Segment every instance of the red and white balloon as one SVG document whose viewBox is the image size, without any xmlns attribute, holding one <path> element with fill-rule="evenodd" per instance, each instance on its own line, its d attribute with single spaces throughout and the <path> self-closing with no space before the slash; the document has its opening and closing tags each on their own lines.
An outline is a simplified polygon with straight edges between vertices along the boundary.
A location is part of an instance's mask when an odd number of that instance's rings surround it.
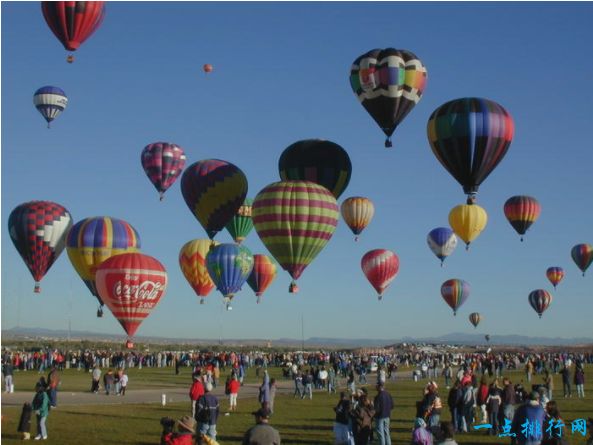
<svg viewBox="0 0 593 445">
<path fill-rule="evenodd" d="M 376 249 L 368 252 L 361 258 L 361 266 L 364 273 L 368 280 L 378 293 L 378 299 L 381 300 L 384 293 L 396 276 L 399 270 L 399 258 L 394 252 L 384 249 Z"/>
<path fill-rule="evenodd" d="M 153 257 L 139 253 L 126 253 L 114 256 L 101 263 L 96 272 L 96 284 L 99 295 L 125 330 L 129 337 L 133 336 L 142 322 L 159 302 L 165 292 L 167 284 L 167 272 L 161 263 Z"/>
</svg>

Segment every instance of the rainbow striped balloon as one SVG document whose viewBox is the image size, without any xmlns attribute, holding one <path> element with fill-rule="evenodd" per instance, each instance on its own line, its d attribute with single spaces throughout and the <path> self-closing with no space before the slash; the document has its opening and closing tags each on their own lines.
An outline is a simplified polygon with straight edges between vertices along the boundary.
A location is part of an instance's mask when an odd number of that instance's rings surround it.
<svg viewBox="0 0 593 445">
<path fill-rule="evenodd" d="M 294 293 L 296 285 L 294 280 L 298 279 L 306 268 L 320 252 L 331 238 L 337 225 L 339 212 L 336 200 L 332 193 L 321 185 L 307 181 L 296 181 L 292 180 L 272 183 L 260 191 L 253 202 L 253 220 L 256 231 L 264 244 L 283 269 L 287 271 L 293 279 L 289 290 Z"/>
<path fill-rule="evenodd" d="M 446 303 L 453 309 L 455 316 L 458 309 L 467 299 L 470 293 L 470 285 L 466 281 L 459 279 L 451 279 L 444 282 L 441 287 L 441 294 Z"/>
<path fill-rule="evenodd" d="M 546 275 L 549 281 L 553 284 L 554 288 L 561 282 L 564 277 L 565 273 L 562 267 L 555 266 L 554 266 L 547 268 Z"/>
<path fill-rule="evenodd" d="M 571 250 L 571 256 L 578 268 L 582 271 L 582 275 L 585 276 L 585 272 L 589 266 L 593 263 L 593 246 L 589 244 L 584 243 L 573 246 Z"/>
<path fill-rule="evenodd" d="M 140 239 L 136 230 L 127 222 L 119 219 L 108 217 L 90 217 L 77 222 L 68 233 L 66 241 L 67 254 L 74 268 L 102 307 L 103 303 L 97 291 L 95 281 L 96 269 L 102 262 L 115 255 L 140 251 Z"/>
<path fill-rule="evenodd" d="M 544 311 L 548 309 L 552 301 L 552 295 L 544 289 L 538 289 L 531 292 L 528 297 L 528 300 L 531 306 L 536 312 L 540 319 Z"/>
<path fill-rule="evenodd" d="M 504 213 L 509 222 L 521 237 L 521 241 L 523 241 L 523 236 L 532 224 L 539 218 L 541 211 L 541 206 L 537 200 L 530 196 L 520 195 L 509 198 L 504 205 Z"/>
</svg>

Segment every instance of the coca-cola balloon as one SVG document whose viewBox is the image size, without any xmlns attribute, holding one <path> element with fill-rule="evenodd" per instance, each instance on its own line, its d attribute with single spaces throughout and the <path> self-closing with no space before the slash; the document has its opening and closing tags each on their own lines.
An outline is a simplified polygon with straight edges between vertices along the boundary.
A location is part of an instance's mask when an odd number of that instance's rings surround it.
<svg viewBox="0 0 593 445">
<path fill-rule="evenodd" d="M 111 257 L 103 262 L 98 268 L 96 274 L 96 286 L 100 297 L 120 323 L 129 337 L 133 336 L 142 322 L 150 313 L 164 295 L 167 284 L 167 272 L 161 263 L 153 257 L 139 253 L 126 253 Z"/>
</svg>

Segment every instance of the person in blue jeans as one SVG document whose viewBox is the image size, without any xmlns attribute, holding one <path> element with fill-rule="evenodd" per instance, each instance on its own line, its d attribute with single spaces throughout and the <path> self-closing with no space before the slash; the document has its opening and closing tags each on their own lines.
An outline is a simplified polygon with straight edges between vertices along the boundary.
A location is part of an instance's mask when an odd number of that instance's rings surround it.
<svg viewBox="0 0 593 445">
<path fill-rule="evenodd" d="M 393 400 L 390 394 L 385 389 L 383 384 L 376 384 L 377 394 L 374 399 L 375 419 L 375 431 L 379 445 L 391 445 L 390 430 L 390 414 L 393 408 Z"/>
</svg>

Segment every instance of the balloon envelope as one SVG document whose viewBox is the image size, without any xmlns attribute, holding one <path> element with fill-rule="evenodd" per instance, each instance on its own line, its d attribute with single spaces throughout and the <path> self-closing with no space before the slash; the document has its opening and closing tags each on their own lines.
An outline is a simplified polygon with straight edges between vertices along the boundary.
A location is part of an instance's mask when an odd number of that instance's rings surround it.
<svg viewBox="0 0 593 445">
<path fill-rule="evenodd" d="M 480 314 L 476 312 L 469 314 L 469 319 L 470 323 L 474 326 L 474 329 L 479 324 L 482 318 Z"/>
<path fill-rule="evenodd" d="M 208 272 L 206 265 L 206 257 L 211 247 L 219 244 L 218 242 L 207 239 L 196 239 L 186 243 L 181 249 L 179 255 L 179 261 L 180 267 L 184 276 L 197 295 L 201 298 L 200 303 L 203 303 L 203 297 L 207 296 L 215 286 Z"/>
<path fill-rule="evenodd" d="M 428 138 L 433 152 L 439 161 L 445 168 L 462 186 L 465 194 L 474 194 L 478 192 L 479 187 L 504 157 L 513 138 L 514 126 L 511 116 L 504 108 L 495 102 L 481 98 L 462 98 L 445 103 L 435 110 L 430 116 L 427 127 Z"/>
<path fill-rule="evenodd" d="M 571 250 L 571 256 L 573 260 L 577 266 L 582 272 L 584 277 L 587 269 L 593 261 L 593 246 L 588 244 L 579 244 L 574 246 Z"/>
<path fill-rule="evenodd" d="M 96 269 L 96 284 L 99 295 L 122 326 L 128 336 L 132 337 L 142 322 L 150 313 L 159 302 L 165 292 L 167 285 L 167 272 L 161 263 L 153 257 L 139 253 L 126 253 L 114 256 L 106 260 Z"/>
<path fill-rule="evenodd" d="M 292 180 L 310 181 L 326 187 L 337 198 L 344 192 L 350 181 L 352 170 L 351 161 L 346 151 L 336 143 L 329 141 L 317 139 L 309 139 L 296 142 L 284 150 L 279 160 L 279 169 L 280 177 L 283 181 Z"/>
<path fill-rule="evenodd" d="M 68 103 L 68 98 L 63 90 L 54 86 L 45 86 L 38 89 L 34 94 L 33 101 L 36 108 L 44 118 L 48 124 L 48 129 L 50 123 L 64 111 Z"/>
<path fill-rule="evenodd" d="M 504 212 L 507 219 L 512 226 L 520 235 L 524 235 L 531 225 L 538 219 L 541 212 L 541 207 L 539 203 L 535 198 L 529 196 L 522 195 L 518 196 L 513 196 L 506 201 L 504 207 Z"/>
<path fill-rule="evenodd" d="M 255 229 L 263 243 L 283 269 L 287 271 L 294 280 L 298 279 L 305 269 L 321 251 L 332 237 L 338 222 L 338 207 L 334 196 L 325 188 L 315 183 L 304 181 L 283 181 L 270 184 L 259 192 L 253 203 L 253 219 Z"/>
<path fill-rule="evenodd" d="M 110 257 L 124 253 L 137 252 L 140 248 L 140 239 L 136 230 L 127 222 L 119 219 L 108 217 L 90 217 L 76 223 L 67 234 L 66 243 L 68 256 L 74 268 L 94 296 L 98 299 L 99 303 L 103 304 L 96 288 L 95 276 L 98 266 Z"/>
<path fill-rule="evenodd" d="M 249 249 L 243 245 L 229 244 L 221 244 L 212 248 L 207 255 L 206 260 L 206 265 L 210 276 L 217 288 L 225 298 L 232 299 L 235 293 L 239 291 L 249 276 L 253 268 L 254 260 L 253 256 Z"/>
<path fill-rule="evenodd" d="M 246 198 L 235 214 L 226 226 L 227 231 L 230 233 L 235 242 L 240 244 L 247 236 L 253 228 L 252 211 L 252 207 L 253 199 Z"/>
<path fill-rule="evenodd" d="M 549 267 L 546 272 L 546 275 L 549 281 L 553 284 L 554 288 L 561 282 L 564 277 L 565 274 L 563 268 L 559 267 Z"/>
<path fill-rule="evenodd" d="M 102 22 L 105 12 L 104 1 L 41 1 L 43 15 L 48 25 L 54 34 L 67 50 L 74 51 L 98 29 Z"/>
<path fill-rule="evenodd" d="M 455 316 L 458 309 L 467 299 L 470 293 L 470 285 L 466 281 L 459 279 L 451 279 L 444 282 L 441 287 L 441 294 L 446 303 L 453 309 Z"/>
<path fill-rule="evenodd" d="M 361 260 L 361 267 L 368 280 L 377 292 L 379 299 L 382 299 L 383 294 L 395 278 L 399 270 L 399 258 L 394 252 L 384 249 L 375 249 L 366 253 Z"/>
<path fill-rule="evenodd" d="M 164 192 L 175 182 L 177 178 L 182 172 L 186 161 L 186 157 L 182 148 L 174 144 L 163 142 L 156 142 L 146 146 L 143 150 L 141 156 L 141 161 L 143 169 L 151 182 L 159 193 L 162 201 Z"/>
<path fill-rule="evenodd" d="M 387 136 L 385 147 L 391 147 L 390 138 L 397 127 L 419 101 L 426 86 L 427 72 L 419 58 L 410 51 L 391 48 L 384 49 L 374 49 L 358 57 L 353 63 L 350 74 L 350 84 L 352 89 L 359 101 Z"/>
<path fill-rule="evenodd" d="M 181 190 L 185 201 L 190 210 L 205 230 L 211 240 L 232 219 L 243 203 L 247 194 L 248 186 L 247 179 L 242 171 L 234 165 L 225 161 L 214 159 L 209 159 L 196 162 L 187 168 L 184 172 L 181 179 Z"/>
<path fill-rule="evenodd" d="M 456 235 L 460 237 L 466 244 L 466 248 L 468 248 L 470 243 L 477 238 L 486 226 L 488 219 L 486 211 L 481 207 L 475 204 L 455 206 L 450 212 L 449 217 L 449 223 Z"/>
<path fill-rule="evenodd" d="M 254 266 L 252 271 L 247 280 L 249 285 L 255 293 L 258 298 L 258 304 L 260 301 L 260 297 L 266 290 L 274 280 L 277 274 L 277 269 L 276 265 L 267 255 L 259 254 L 254 254 Z"/>
<path fill-rule="evenodd" d="M 341 205 L 341 213 L 344 220 L 348 226 L 355 235 L 359 235 L 368 225 L 374 216 L 374 207 L 373 203 L 370 199 L 363 197 L 350 197 L 343 201 Z"/>
<path fill-rule="evenodd" d="M 543 313 L 549 306 L 552 300 L 552 296 L 547 291 L 542 289 L 538 289 L 531 292 L 528 297 L 528 300 L 532 308 L 536 311 L 541 319 Z"/>
<path fill-rule="evenodd" d="M 427 237 L 427 242 L 430 249 L 441 261 L 441 266 L 444 261 L 455 249 L 457 245 L 457 238 L 454 232 L 450 228 L 444 227 L 439 227 L 430 231 Z"/>
<path fill-rule="evenodd" d="M 33 201 L 21 204 L 14 209 L 9 216 L 8 223 L 9 236 L 35 280 L 35 292 L 40 292 L 40 282 L 64 249 L 67 233 L 72 225 L 72 218 L 68 210 L 59 204 L 48 201 Z"/>
</svg>

